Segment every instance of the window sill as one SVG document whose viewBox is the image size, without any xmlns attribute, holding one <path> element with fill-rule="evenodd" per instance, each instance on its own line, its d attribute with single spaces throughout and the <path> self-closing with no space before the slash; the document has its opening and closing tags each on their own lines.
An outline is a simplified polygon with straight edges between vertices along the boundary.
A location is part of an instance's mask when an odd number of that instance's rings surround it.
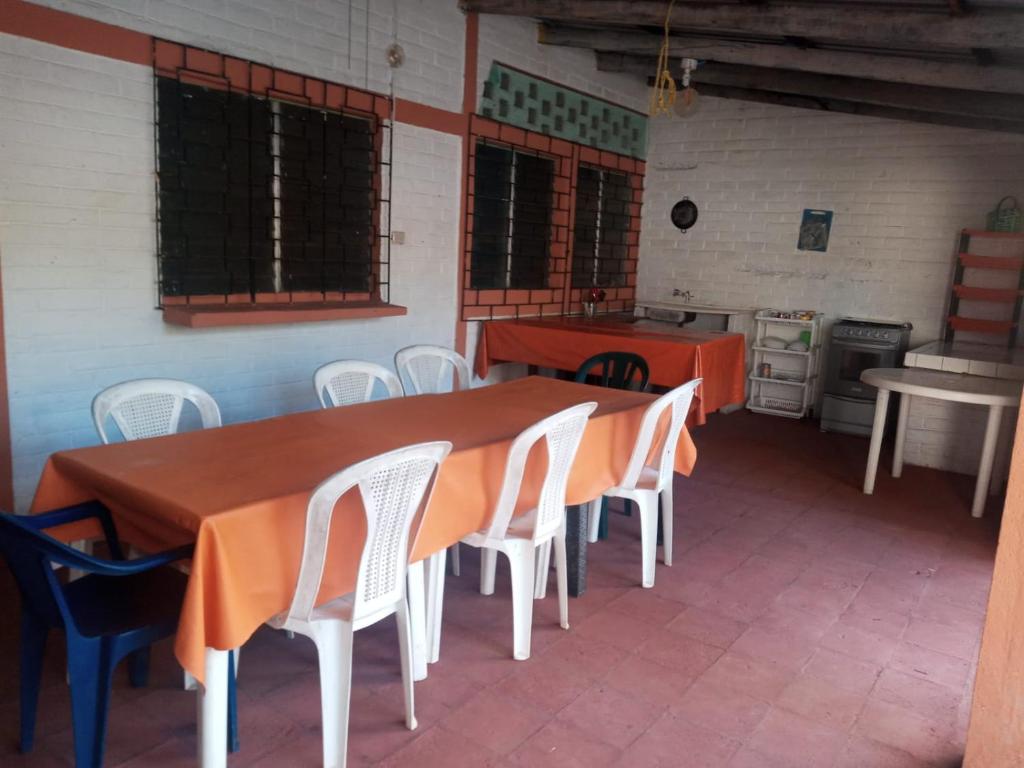
<svg viewBox="0 0 1024 768">
<path fill-rule="evenodd" d="M 171 305 L 163 307 L 163 319 L 165 323 L 192 328 L 202 328 L 255 325 L 299 323 L 398 316 L 407 315 L 407 307 L 376 301 L 352 301 L 348 302 L 317 302 L 282 304 L 211 304 Z"/>
</svg>

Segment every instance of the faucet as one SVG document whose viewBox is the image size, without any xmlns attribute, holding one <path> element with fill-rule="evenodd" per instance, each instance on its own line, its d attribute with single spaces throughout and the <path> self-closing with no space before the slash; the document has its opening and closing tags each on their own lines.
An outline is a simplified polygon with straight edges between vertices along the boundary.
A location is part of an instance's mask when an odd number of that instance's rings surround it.
<svg viewBox="0 0 1024 768">
<path fill-rule="evenodd" d="M 684 302 L 688 302 L 692 300 L 692 292 L 688 290 L 686 291 L 682 291 L 676 287 L 672 292 L 672 297 L 681 297 Z"/>
</svg>

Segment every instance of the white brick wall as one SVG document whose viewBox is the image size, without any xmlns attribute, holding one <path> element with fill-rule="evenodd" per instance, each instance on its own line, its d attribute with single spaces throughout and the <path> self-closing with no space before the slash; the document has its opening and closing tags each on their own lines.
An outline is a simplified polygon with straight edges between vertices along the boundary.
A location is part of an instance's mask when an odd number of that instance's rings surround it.
<svg viewBox="0 0 1024 768">
<path fill-rule="evenodd" d="M 392 301 L 409 307 L 408 316 L 372 320 L 190 331 L 164 324 L 155 304 L 152 74 L 148 68 L 92 56 L 25 39 L 0 34 L 0 261 L 2 265 L 16 499 L 19 510 L 28 505 L 44 460 L 52 451 L 96 443 L 88 410 L 92 396 L 103 387 L 129 377 L 168 376 L 191 380 L 212 392 L 230 423 L 315 407 L 316 402 L 310 381 L 314 367 L 333 358 L 356 357 L 390 365 L 393 351 L 410 343 L 454 343 L 461 139 L 400 124 L 394 138 L 393 228 L 407 232 L 406 245 L 392 246 Z M 157 8 L 161 3 L 136 3 L 132 6 Z"/>
<path fill-rule="evenodd" d="M 696 114 L 687 119 L 652 119 L 641 246 L 639 297 L 649 300 L 669 298 L 673 287 L 692 291 L 696 302 L 758 306 L 803 307 L 824 311 L 828 316 L 853 315 L 902 319 L 915 323 L 915 343 L 938 337 L 959 228 L 984 225 L 984 215 L 1004 193 L 1024 195 L 1024 137 L 705 98 Z M 836 212 L 827 254 L 795 249 L 803 208 L 825 208 Z M 669 223 L 670 207 L 684 194 L 700 205 L 699 223 L 684 235 Z"/>
<path fill-rule="evenodd" d="M 405 65 L 394 72 L 395 96 L 455 111 L 461 110 L 463 57 L 465 29 L 464 17 L 453 0 L 32 0 L 38 4 L 164 38 L 238 56 L 310 76 L 387 93 L 390 70 L 386 63 L 385 49 L 396 37 L 406 53 Z M 397 7 L 397 26 L 392 16 Z"/>
<path fill-rule="evenodd" d="M 959 228 L 984 225 L 984 214 L 1006 193 L 1024 198 L 1024 137 L 707 98 L 692 117 L 652 119 L 641 242 L 638 297 L 647 300 L 668 300 L 673 288 L 692 291 L 695 302 L 743 306 L 816 309 L 832 318 L 849 315 L 912 321 L 916 345 L 940 336 Z M 934 404 L 914 408 L 907 448 L 908 462 L 974 472 L 982 425 L 970 409 Z M 795 248 L 803 208 L 824 208 L 836 212 L 827 253 L 803 252 Z M 669 222 L 670 207 L 685 194 L 700 206 L 700 220 L 687 234 L 680 233 Z"/>
</svg>

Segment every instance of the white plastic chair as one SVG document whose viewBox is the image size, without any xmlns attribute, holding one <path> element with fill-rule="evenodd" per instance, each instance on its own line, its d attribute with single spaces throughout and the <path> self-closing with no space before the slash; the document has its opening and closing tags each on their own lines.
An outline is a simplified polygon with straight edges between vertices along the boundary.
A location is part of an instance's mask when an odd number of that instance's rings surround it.
<svg viewBox="0 0 1024 768">
<path fill-rule="evenodd" d="M 371 400 L 376 382 L 379 381 L 386 387 L 389 398 L 401 397 L 403 393 L 402 385 L 398 377 L 390 370 L 374 363 L 355 360 L 342 360 L 326 364 L 315 371 L 313 380 L 317 395 L 322 407 L 327 408 L 367 402 Z"/>
<path fill-rule="evenodd" d="M 469 366 L 464 357 L 455 351 L 445 347 L 434 345 L 413 345 L 399 350 L 395 355 L 395 367 L 406 395 L 432 394 L 453 391 L 461 391 L 470 388 L 471 376 Z M 450 549 L 453 575 L 459 576 L 461 572 L 459 545 L 455 544 Z"/>
<path fill-rule="evenodd" d="M 525 430 L 512 442 L 507 458 L 501 491 L 488 528 L 462 538 L 462 542 L 481 549 L 481 594 L 493 595 L 498 551 L 504 553 L 510 561 L 513 610 L 513 657 L 519 661 L 530 658 L 536 548 L 553 541 L 556 555 L 560 624 L 563 629 L 568 629 L 568 597 L 565 540 L 565 503 L 568 478 L 589 417 L 598 405 L 594 402 L 586 402 L 549 416 Z M 513 518 L 520 491 L 524 472 L 531 450 L 542 439 L 546 440 L 547 467 L 536 508 Z M 440 582 L 430 584 L 428 628 L 431 635 L 431 659 L 436 661 L 439 654 L 443 576 L 443 567 L 431 567 L 431 576 Z"/>
<path fill-rule="evenodd" d="M 108 417 L 112 417 L 125 439 L 129 441 L 172 434 L 177 431 L 185 401 L 192 403 L 199 412 L 203 428 L 221 427 L 221 415 L 216 402 L 209 393 L 199 387 L 180 380 L 152 378 L 127 381 L 112 386 L 97 394 L 92 403 L 92 414 L 96 430 L 102 442 L 106 444 L 110 442 L 105 427 Z"/>
<path fill-rule="evenodd" d="M 198 386 L 175 379 L 151 378 L 125 381 L 108 387 L 95 396 L 92 402 L 92 416 L 98 436 L 105 445 L 111 442 L 105 428 L 108 418 L 112 418 L 126 441 L 169 435 L 177 432 L 185 400 L 192 403 L 198 411 L 203 429 L 220 427 L 222 423 L 219 407 L 211 395 Z M 183 686 L 184 690 L 194 690 L 198 683 L 188 671 L 183 672 Z M 235 675 L 241 650 L 235 649 Z M 91 551 L 91 542 L 84 542 L 83 550 Z"/>
<path fill-rule="evenodd" d="M 395 355 L 395 367 L 407 395 L 429 394 L 469 389 L 471 377 L 469 367 L 465 358 L 455 351 L 442 346 L 430 345 L 414 345 L 399 350 Z"/>
<path fill-rule="evenodd" d="M 412 731 L 417 725 L 414 712 L 411 631 L 406 585 L 410 530 L 415 517 L 428 501 L 438 467 L 451 450 L 450 442 L 431 442 L 401 448 L 358 463 L 330 477 L 315 489 L 308 504 L 302 559 L 293 600 L 289 610 L 272 618 L 267 624 L 275 628 L 288 630 L 310 637 L 317 647 L 320 674 L 324 767 L 340 768 L 346 765 L 353 638 L 354 633 L 395 613 L 397 619 L 407 727 Z M 367 529 L 354 592 L 316 606 L 324 569 L 330 528 L 335 507 L 343 495 L 357 486 L 365 512 Z"/>
<path fill-rule="evenodd" d="M 657 516 L 659 495 L 662 507 L 663 563 L 672 566 L 673 516 L 673 477 L 676 447 L 696 390 L 703 379 L 695 379 L 662 395 L 648 407 L 643 417 L 634 448 L 620 484 L 604 492 L 604 496 L 628 499 L 635 502 L 639 511 L 641 528 L 642 564 L 642 587 L 649 588 L 654 586 L 657 539 Z M 596 543 L 600 517 L 600 498 L 590 503 L 588 541 Z M 665 411 L 671 408 L 669 428 L 663 433 L 661 445 L 653 446 L 656 429 Z"/>
</svg>

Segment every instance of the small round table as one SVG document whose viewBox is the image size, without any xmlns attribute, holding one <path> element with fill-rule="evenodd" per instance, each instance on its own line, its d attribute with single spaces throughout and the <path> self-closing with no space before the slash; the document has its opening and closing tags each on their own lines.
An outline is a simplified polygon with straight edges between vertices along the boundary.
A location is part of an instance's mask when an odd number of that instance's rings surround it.
<svg viewBox="0 0 1024 768">
<path fill-rule="evenodd" d="M 908 416 L 913 396 L 988 406 L 989 409 L 972 508 L 973 517 L 981 517 L 990 480 L 1003 408 L 1018 406 L 1021 398 L 1022 382 L 917 368 L 886 369 L 877 368 L 863 371 L 860 378 L 863 382 L 877 388 L 876 407 L 863 490 L 865 494 L 873 494 L 882 439 L 885 429 L 890 392 L 901 393 L 893 460 L 892 477 L 899 478 L 901 474 Z"/>
</svg>

